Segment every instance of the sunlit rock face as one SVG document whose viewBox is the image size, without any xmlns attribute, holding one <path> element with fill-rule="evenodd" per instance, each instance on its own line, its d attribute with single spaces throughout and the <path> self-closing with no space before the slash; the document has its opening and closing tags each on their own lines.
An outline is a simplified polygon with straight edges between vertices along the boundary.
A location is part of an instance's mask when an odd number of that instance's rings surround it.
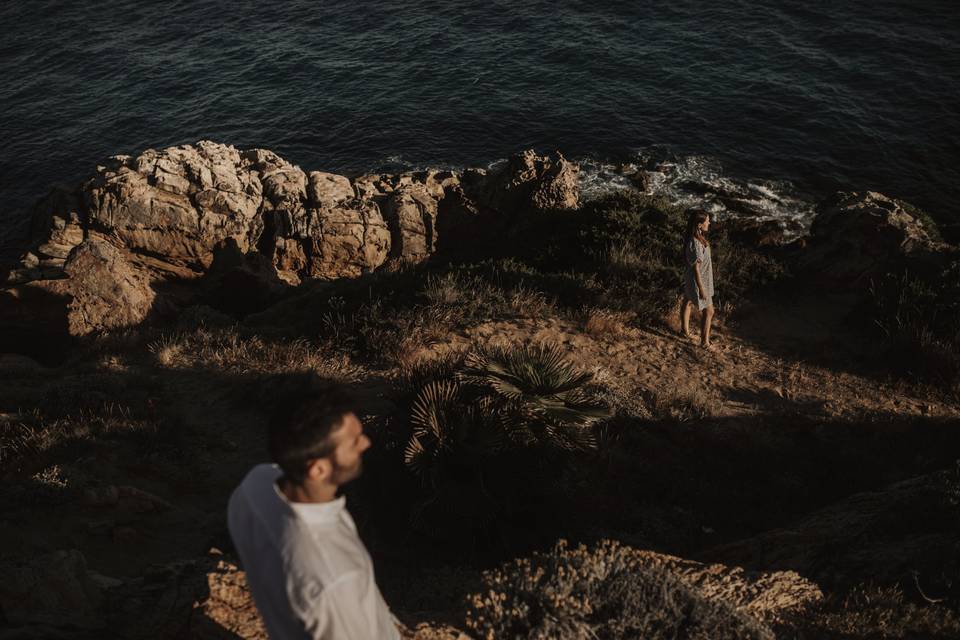
<svg viewBox="0 0 960 640">
<path fill-rule="evenodd" d="M 36 204 L 32 213 L 32 244 L 6 277 L 6 289 L 0 290 L 8 306 L 0 321 L 6 327 L 50 336 L 69 337 L 140 324 L 163 297 L 156 292 L 170 282 L 204 281 L 197 292 L 221 301 L 231 313 L 264 306 L 283 285 L 298 285 L 305 279 L 354 278 L 391 264 L 424 262 L 437 252 L 443 232 L 445 249 L 456 251 L 458 245 L 476 248 L 521 211 L 574 208 L 578 203 L 577 167 L 561 157 L 539 157 L 530 150 L 513 156 L 498 170 L 431 171 L 349 177 L 320 171 L 305 172 L 268 149 L 241 150 L 204 139 L 196 144 L 147 150 L 136 156 L 114 156 L 97 168 L 93 176 L 75 187 L 58 186 Z M 223 297 L 243 296 L 246 289 L 255 292 L 256 305 L 233 303 Z"/>
</svg>

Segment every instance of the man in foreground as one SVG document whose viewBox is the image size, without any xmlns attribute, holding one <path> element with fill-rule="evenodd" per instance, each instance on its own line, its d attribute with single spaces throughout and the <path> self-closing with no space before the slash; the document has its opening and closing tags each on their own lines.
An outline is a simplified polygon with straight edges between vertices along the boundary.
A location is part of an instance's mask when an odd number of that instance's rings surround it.
<svg viewBox="0 0 960 640">
<path fill-rule="evenodd" d="M 370 446 L 345 388 L 334 385 L 296 402 L 271 422 L 269 446 L 274 463 L 254 466 L 230 498 L 228 510 L 228 528 L 247 575 L 253 597 L 272 639 L 302 638 L 351 640 L 400 638 L 396 624 L 376 584 L 370 556 L 358 536 L 355 524 L 345 506 L 345 497 L 336 497 L 339 488 L 360 474 L 362 453 Z"/>
</svg>

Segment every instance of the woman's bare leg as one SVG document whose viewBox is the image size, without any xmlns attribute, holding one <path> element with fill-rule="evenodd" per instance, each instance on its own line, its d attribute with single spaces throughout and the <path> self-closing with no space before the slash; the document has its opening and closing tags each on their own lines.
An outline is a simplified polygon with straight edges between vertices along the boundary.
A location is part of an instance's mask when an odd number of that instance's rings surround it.
<svg viewBox="0 0 960 640">
<path fill-rule="evenodd" d="M 681 303 L 680 311 L 681 329 L 681 333 L 686 337 L 692 337 L 689 326 L 691 311 L 691 302 L 684 298 Z"/>
<path fill-rule="evenodd" d="M 712 320 L 714 313 L 714 307 L 711 305 L 702 311 L 701 340 L 701 345 L 708 348 L 712 346 L 710 341 Z"/>
</svg>

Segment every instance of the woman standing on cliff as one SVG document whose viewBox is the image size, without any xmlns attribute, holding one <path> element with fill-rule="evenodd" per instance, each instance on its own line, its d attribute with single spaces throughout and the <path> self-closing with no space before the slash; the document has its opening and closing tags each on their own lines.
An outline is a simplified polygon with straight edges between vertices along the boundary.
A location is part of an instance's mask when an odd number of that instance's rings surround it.
<svg viewBox="0 0 960 640">
<path fill-rule="evenodd" d="M 710 215 L 704 211 L 696 210 L 690 212 L 684 240 L 685 271 L 684 278 L 684 296 L 680 308 L 681 332 L 688 338 L 692 337 L 689 326 L 692 305 L 696 304 L 701 314 L 701 323 L 700 344 L 707 349 L 713 349 L 710 338 L 712 320 L 714 313 L 712 297 L 714 292 L 711 251 L 706 235 L 710 225 Z"/>
</svg>

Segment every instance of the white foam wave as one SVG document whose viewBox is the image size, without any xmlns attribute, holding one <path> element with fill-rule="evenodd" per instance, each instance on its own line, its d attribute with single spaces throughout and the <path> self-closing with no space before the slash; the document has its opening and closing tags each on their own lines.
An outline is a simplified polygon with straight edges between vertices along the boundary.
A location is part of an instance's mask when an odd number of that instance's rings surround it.
<svg viewBox="0 0 960 640">
<path fill-rule="evenodd" d="M 647 194 L 661 196 L 677 206 L 704 208 L 720 220 L 730 217 L 747 217 L 761 221 L 774 221 L 779 222 L 788 240 L 808 234 L 815 212 L 815 203 L 801 196 L 791 182 L 750 179 L 744 179 L 724 173 L 723 167 L 717 159 L 700 155 L 656 159 L 652 153 L 640 151 L 633 161 L 616 164 L 581 159 L 580 187 L 583 199 L 594 199 L 622 189 L 635 189 Z"/>
<path fill-rule="evenodd" d="M 790 181 L 746 179 L 726 174 L 718 159 L 702 155 L 656 158 L 654 152 L 640 151 L 633 158 L 621 163 L 604 162 L 591 158 L 571 159 L 580 165 L 579 183 L 582 200 L 592 200 L 621 190 L 636 190 L 646 194 L 660 196 L 675 205 L 687 208 L 699 207 L 708 211 L 718 220 L 734 217 L 747 217 L 761 221 L 777 221 L 782 227 L 786 238 L 791 239 L 808 234 L 815 212 L 815 203 L 802 197 Z M 463 167 L 409 162 L 399 154 L 384 157 L 377 167 L 379 171 L 463 170 Z M 508 163 L 508 158 L 497 158 L 484 166 L 489 171 L 495 171 Z"/>
</svg>

